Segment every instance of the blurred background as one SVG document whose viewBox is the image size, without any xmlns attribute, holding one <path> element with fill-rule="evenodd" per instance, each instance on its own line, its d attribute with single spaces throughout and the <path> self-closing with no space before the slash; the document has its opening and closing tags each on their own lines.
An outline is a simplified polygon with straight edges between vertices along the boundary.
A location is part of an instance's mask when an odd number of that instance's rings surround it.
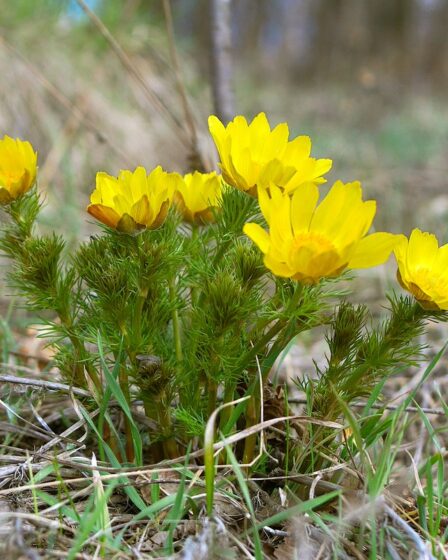
<svg viewBox="0 0 448 560">
<path fill-rule="evenodd" d="M 313 141 L 313 155 L 335 160 L 329 181 L 362 179 L 368 197 L 378 198 L 377 228 L 408 233 L 413 226 L 426 227 L 448 242 L 448 0 L 233 0 L 231 7 L 232 63 L 235 112 L 251 117 L 265 110 L 272 123 L 288 121 L 292 135 L 309 134 Z M 113 173 L 142 164 L 148 169 L 160 163 L 169 170 L 186 171 L 191 164 L 191 136 L 177 82 L 180 75 L 197 128 L 197 142 L 207 164 L 214 165 L 216 155 L 207 133 L 207 116 L 215 111 L 211 91 L 210 0 L 171 0 L 171 6 L 178 70 L 173 63 L 173 48 L 162 0 L 83 0 L 52 0 L 0 0 L 0 133 L 29 139 L 39 151 L 40 183 L 49 201 L 43 220 L 75 241 L 88 233 L 89 225 L 84 211 L 98 169 Z"/>
</svg>

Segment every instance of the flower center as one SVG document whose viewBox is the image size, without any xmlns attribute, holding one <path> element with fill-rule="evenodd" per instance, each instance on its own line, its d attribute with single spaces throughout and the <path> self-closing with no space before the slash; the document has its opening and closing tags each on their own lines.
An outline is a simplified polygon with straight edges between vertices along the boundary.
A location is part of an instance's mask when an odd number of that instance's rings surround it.
<svg viewBox="0 0 448 560">
<path fill-rule="evenodd" d="M 0 185 L 4 185 L 4 187 L 8 187 L 20 181 L 23 175 L 23 170 L 8 170 L 6 171 L 0 170 Z"/>
<path fill-rule="evenodd" d="M 306 283 L 315 283 L 324 277 L 330 277 L 337 276 L 347 266 L 335 246 L 328 237 L 316 232 L 301 232 L 295 236 L 290 248 L 288 265 L 291 269 L 296 271 L 294 278 Z"/>
<path fill-rule="evenodd" d="M 303 232 L 298 234 L 294 237 L 292 251 L 299 251 L 304 248 L 311 253 L 315 254 L 332 252 L 337 253 L 334 245 L 328 238 L 321 234 L 314 232 Z"/>
</svg>

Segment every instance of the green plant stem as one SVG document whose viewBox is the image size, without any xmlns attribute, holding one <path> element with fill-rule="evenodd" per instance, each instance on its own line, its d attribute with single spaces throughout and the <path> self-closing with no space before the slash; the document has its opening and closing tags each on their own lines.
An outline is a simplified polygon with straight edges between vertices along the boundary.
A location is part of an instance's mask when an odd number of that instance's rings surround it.
<svg viewBox="0 0 448 560">
<path fill-rule="evenodd" d="M 288 315 L 299 302 L 303 289 L 303 287 L 300 283 L 296 288 L 284 312 L 285 317 L 278 319 L 272 326 L 254 345 L 243 357 L 242 362 L 242 368 L 249 364 L 259 353 L 265 353 L 266 346 L 274 338 L 275 338 L 290 321 Z"/>
<path fill-rule="evenodd" d="M 228 380 L 225 382 L 224 393 L 224 404 L 228 403 L 234 400 L 234 396 L 236 385 L 233 380 Z M 222 411 L 220 417 L 220 426 L 222 432 L 224 429 L 231 417 L 234 407 L 235 406 L 226 406 Z"/>
<path fill-rule="evenodd" d="M 190 294 L 191 302 L 191 306 L 193 309 L 196 305 L 198 300 L 198 291 L 196 287 L 191 287 Z M 193 221 L 192 228 L 191 237 L 191 241 L 193 245 L 195 244 L 198 236 L 198 225 L 194 222 Z"/>
<path fill-rule="evenodd" d="M 140 348 L 142 336 L 142 320 L 143 308 L 148 296 L 149 288 L 143 277 L 143 268 L 142 259 L 144 259 L 145 253 L 145 244 L 142 236 L 138 235 L 137 237 L 129 236 L 130 246 L 131 250 L 135 255 L 140 265 L 140 274 L 138 286 L 138 293 L 134 313 L 132 320 L 132 341 L 127 336 L 128 353 L 132 362 L 135 364 L 136 355 Z M 135 350 L 131 350 L 130 342 L 132 342 L 132 346 Z"/>
<path fill-rule="evenodd" d="M 261 371 L 261 380 L 264 394 L 264 385 L 274 362 L 287 343 L 290 339 L 288 332 L 290 329 L 286 328 L 280 333 L 278 338 L 272 346 L 266 357 L 260 365 Z M 259 422 L 259 412 L 261 407 L 260 381 L 257 375 L 255 382 L 252 396 L 248 404 L 248 408 L 246 414 L 246 428 L 249 428 Z M 244 463 L 248 464 L 252 462 L 255 455 L 255 451 L 257 438 L 257 433 L 246 437 L 244 452 Z"/>
<path fill-rule="evenodd" d="M 87 354 L 84 344 L 73 331 L 73 320 L 65 313 L 59 311 L 58 314 L 61 323 L 67 331 L 67 334 L 72 344 L 76 351 L 77 357 L 76 370 L 77 380 L 80 387 L 84 386 L 84 367 L 97 390 L 97 397 L 100 398 L 103 390 L 100 378 L 95 368 L 87 361 L 83 363 L 84 358 Z"/>
<path fill-rule="evenodd" d="M 218 248 L 218 249 L 213 259 L 213 268 L 217 267 L 216 266 L 221 260 L 226 250 L 232 241 L 233 240 L 230 236 L 228 238 L 224 240 Z"/>
<path fill-rule="evenodd" d="M 213 258 L 212 264 L 212 268 L 214 271 L 221 260 L 225 252 L 232 240 L 233 239 L 229 237 L 222 242 L 221 245 L 218 245 L 217 250 Z M 204 300 L 205 294 L 202 290 L 199 297 L 197 300 L 197 305 L 202 306 Z"/>
<path fill-rule="evenodd" d="M 172 426 L 170 410 L 170 406 L 166 404 L 165 399 L 159 397 L 156 404 L 159 424 L 161 428 L 164 437 L 162 444 L 164 458 L 173 459 L 179 457 L 179 454 L 176 441 L 172 434 Z"/>
<path fill-rule="evenodd" d="M 176 307 L 176 294 L 175 281 L 173 277 L 169 282 L 169 292 L 171 303 L 173 307 L 172 312 L 173 335 L 174 339 L 176 358 L 179 363 L 183 361 L 182 346 L 180 328 L 180 324 L 178 311 Z"/>
<path fill-rule="evenodd" d="M 217 398 L 218 384 L 212 379 L 208 377 L 207 383 L 208 403 L 208 408 L 207 410 L 209 418 L 217 406 Z"/>
<path fill-rule="evenodd" d="M 135 458 L 134 454 L 134 450 L 131 426 L 130 420 L 126 414 L 123 414 L 123 418 L 125 430 L 125 440 L 126 458 L 129 463 L 133 463 Z M 127 403 L 130 411 L 131 409 L 131 402 L 130 395 L 128 374 L 126 366 L 122 365 L 120 369 L 119 377 L 120 385 Z"/>
<path fill-rule="evenodd" d="M 249 428 L 259 422 L 260 399 L 264 392 L 264 384 L 274 361 L 286 343 L 285 338 L 285 332 L 289 331 L 288 326 L 291 325 L 291 320 L 280 318 L 256 344 L 246 353 L 242 366 L 245 367 L 252 367 L 251 363 L 259 353 L 266 354 L 266 347 L 272 339 L 277 338 L 266 355 L 261 367 L 262 381 L 261 389 L 258 377 L 254 377 L 253 391 L 246 410 L 246 428 Z M 255 456 L 257 433 L 246 437 L 243 457 L 244 464 L 251 464 Z M 299 284 L 296 288 L 285 310 L 285 316 L 288 317 L 288 315 L 298 303 L 302 294 L 303 286 Z M 256 375 L 256 368 L 252 371 Z M 293 318 L 292 321 L 297 320 Z"/>
<path fill-rule="evenodd" d="M 242 362 L 243 364 L 247 364 L 251 362 L 258 354 L 265 351 L 266 346 L 274 337 L 278 335 L 285 326 L 287 324 L 287 320 L 283 319 L 279 319 L 262 337 L 244 356 Z"/>
<path fill-rule="evenodd" d="M 191 238 L 194 243 L 197 240 L 198 236 L 199 227 L 198 227 L 197 223 L 193 222 L 192 225 L 192 233 Z"/>
<path fill-rule="evenodd" d="M 142 333 L 141 328 L 142 316 L 143 308 L 147 298 L 148 294 L 148 289 L 142 285 L 139 290 L 133 321 L 134 347 L 138 350 L 140 346 L 141 342 L 141 335 Z M 135 361 L 135 356 L 136 352 L 132 352 L 132 361 Z"/>
<path fill-rule="evenodd" d="M 160 429 L 159 436 L 161 435 L 163 439 L 153 442 L 152 447 L 154 454 L 154 459 L 156 463 L 165 459 L 174 459 L 179 457 L 178 447 L 175 439 L 172 435 L 172 426 L 169 405 L 167 408 L 163 395 L 156 395 L 151 400 L 147 396 L 143 398 L 143 402 L 146 416 L 157 421 Z"/>
<path fill-rule="evenodd" d="M 150 419 L 154 419 L 159 421 L 158 413 L 159 412 L 155 410 L 154 399 L 149 399 L 146 395 L 146 398 L 143 394 L 143 403 L 146 417 Z M 164 459 L 164 450 L 161 441 L 156 441 L 152 442 L 151 449 L 154 455 L 153 458 L 154 462 L 158 462 Z"/>
<path fill-rule="evenodd" d="M 247 407 L 246 412 L 246 428 L 249 428 L 253 426 L 258 422 L 259 416 L 260 397 L 258 396 L 259 390 L 259 382 L 257 381 L 254 386 L 254 390 Z M 257 439 L 257 434 L 252 434 L 246 438 L 244 448 L 243 459 L 243 463 L 247 465 L 251 464 L 255 456 L 255 452 Z"/>
</svg>

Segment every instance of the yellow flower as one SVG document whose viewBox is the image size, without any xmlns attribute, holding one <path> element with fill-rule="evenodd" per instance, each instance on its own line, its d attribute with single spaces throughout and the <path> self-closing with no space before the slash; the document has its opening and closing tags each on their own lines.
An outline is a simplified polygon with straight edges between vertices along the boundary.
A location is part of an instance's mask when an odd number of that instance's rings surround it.
<svg viewBox="0 0 448 560">
<path fill-rule="evenodd" d="M 37 170 L 37 154 L 29 142 L 11 138 L 6 135 L 0 142 L 0 204 L 7 204 L 29 190 L 35 182 Z"/>
<path fill-rule="evenodd" d="M 292 192 L 301 185 L 310 182 L 317 185 L 326 182 L 322 176 L 329 171 L 332 165 L 332 161 L 328 159 L 315 159 L 310 157 L 311 149 L 311 139 L 307 136 L 300 136 L 288 142 L 289 132 L 288 125 L 284 123 L 279 124 L 272 131 L 264 113 L 259 113 L 249 125 L 243 116 L 238 116 L 225 127 L 216 116 L 209 116 L 209 129 L 217 148 L 221 160 L 220 165 L 224 178 L 227 183 L 251 194 L 256 195 L 258 185 L 268 187 L 271 182 L 288 192 Z"/>
<path fill-rule="evenodd" d="M 244 231 L 258 246 L 264 254 L 265 265 L 276 275 L 295 279 L 305 284 L 316 284 L 321 278 L 336 277 L 348 268 L 367 268 L 381 264 L 386 261 L 400 237 L 389 233 L 376 233 L 366 236 L 376 212 L 376 201 L 363 201 L 360 182 L 344 184 L 338 180 L 333 186 L 323 201 L 317 206 L 319 194 L 317 186 L 309 183 L 296 190 L 291 197 L 274 185 L 269 187 L 270 197 L 265 189 L 260 189 L 259 194 L 260 207 L 269 227 L 269 233 L 256 223 L 247 223 L 244 227 Z"/>
<path fill-rule="evenodd" d="M 222 184 L 221 179 L 215 172 L 204 174 L 197 171 L 192 174 L 188 174 L 184 176 L 182 181 L 178 185 L 177 190 L 174 196 L 175 201 L 185 221 L 192 223 L 203 223 L 213 220 L 213 213 L 212 208 L 218 206 L 221 199 Z"/>
<path fill-rule="evenodd" d="M 108 226 L 122 232 L 131 233 L 143 229 L 154 229 L 160 226 L 165 219 L 176 187 L 181 180 L 181 176 L 176 173 L 167 173 L 159 166 L 148 175 L 143 167 L 139 167 L 133 172 L 127 170 L 119 172 L 118 179 L 103 172 L 96 173 L 96 187 L 91 196 L 91 204 L 86 209 L 91 215 Z"/>
<path fill-rule="evenodd" d="M 439 247 L 437 238 L 432 234 L 414 228 L 409 239 L 404 237 L 394 250 L 398 266 L 397 277 L 402 287 L 411 293 L 425 309 L 435 309 L 448 310 L 448 244 Z"/>
</svg>

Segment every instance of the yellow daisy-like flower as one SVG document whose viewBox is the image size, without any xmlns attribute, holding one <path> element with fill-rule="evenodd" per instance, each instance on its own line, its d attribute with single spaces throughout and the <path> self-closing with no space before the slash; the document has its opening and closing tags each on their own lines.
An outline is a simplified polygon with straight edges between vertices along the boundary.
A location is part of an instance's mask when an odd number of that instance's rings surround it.
<svg viewBox="0 0 448 560">
<path fill-rule="evenodd" d="M 247 223 L 244 227 L 244 231 L 258 246 L 264 254 L 264 263 L 275 275 L 294 279 L 306 284 L 317 284 L 320 279 L 339 276 L 345 269 L 360 268 L 367 268 L 381 264 L 386 261 L 401 236 L 388 233 L 376 233 L 366 236 L 376 212 L 376 201 L 362 201 L 362 190 L 359 182 L 344 184 L 338 180 L 333 186 L 323 201 L 318 205 L 319 192 L 316 185 L 308 183 L 295 191 L 291 197 L 274 185 L 270 185 L 270 197 L 265 189 L 259 190 L 259 201 L 262 212 L 269 226 L 269 233 L 256 223 Z"/>
<path fill-rule="evenodd" d="M 209 129 L 217 148 L 220 158 L 220 165 L 224 178 L 227 183 L 251 194 L 256 195 L 258 186 L 268 186 L 272 182 L 287 192 L 292 192 L 300 186 L 306 183 L 320 184 L 327 181 L 322 176 L 329 171 L 332 165 L 332 161 L 328 159 L 315 159 L 310 157 L 311 149 L 311 139 L 307 136 L 300 136 L 288 142 L 289 133 L 288 124 L 282 123 L 271 129 L 265 113 L 259 113 L 249 125 L 244 116 L 238 116 L 225 127 L 216 116 L 209 116 Z"/>
<path fill-rule="evenodd" d="M 398 266 L 397 277 L 402 287 L 413 295 L 422 306 L 427 309 L 433 309 L 448 310 L 448 244 L 439 247 L 437 238 L 432 234 L 414 228 L 409 239 L 404 237 L 394 250 Z"/>
<path fill-rule="evenodd" d="M 222 191 L 222 183 L 221 178 L 214 172 L 206 174 L 196 171 L 196 172 L 185 175 L 179 184 L 175 193 L 174 199 L 185 221 L 192 223 L 205 223 L 213 220 L 213 213 L 212 208 L 217 207 L 221 199 Z"/>
<path fill-rule="evenodd" d="M 175 190 L 182 179 L 177 173 L 167 173 L 159 166 L 148 175 L 143 167 L 139 167 L 133 172 L 126 170 L 120 172 L 117 178 L 102 172 L 97 173 L 96 180 L 96 187 L 91 196 L 91 203 L 87 209 L 90 214 L 103 223 L 112 228 L 125 233 L 132 233 L 144 229 L 154 229 L 160 226 L 165 219 Z"/>
<path fill-rule="evenodd" d="M 11 138 L 6 135 L 0 142 L 0 204 L 6 204 L 10 202 L 26 192 L 32 187 L 35 181 L 37 172 L 37 154 L 29 142 Z"/>
</svg>

